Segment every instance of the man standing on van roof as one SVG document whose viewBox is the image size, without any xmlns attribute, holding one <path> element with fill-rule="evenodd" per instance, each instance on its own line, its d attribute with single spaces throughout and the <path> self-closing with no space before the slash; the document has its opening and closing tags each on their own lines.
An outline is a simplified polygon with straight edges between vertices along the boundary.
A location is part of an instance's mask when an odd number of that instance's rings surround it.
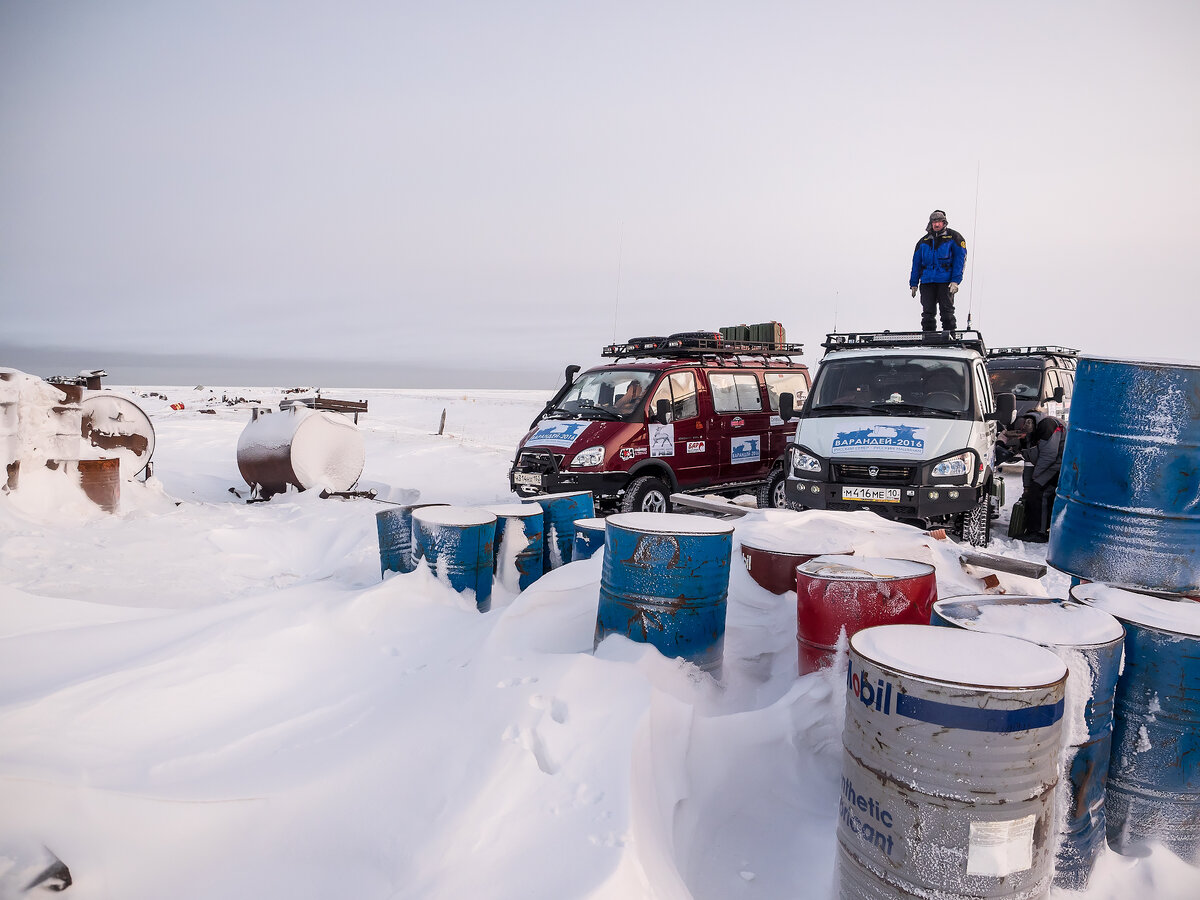
<svg viewBox="0 0 1200 900">
<path fill-rule="evenodd" d="M 909 282 L 912 296 L 916 298 L 919 285 L 922 311 L 921 325 L 923 331 L 936 331 L 935 313 L 940 311 L 942 331 L 956 330 L 954 300 L 963 276 L 967 251 L 963 236 L 947 226 L 946 213 L 936 209 L 930 215 L 925 235 L 916 243 Z"/>
</svg>

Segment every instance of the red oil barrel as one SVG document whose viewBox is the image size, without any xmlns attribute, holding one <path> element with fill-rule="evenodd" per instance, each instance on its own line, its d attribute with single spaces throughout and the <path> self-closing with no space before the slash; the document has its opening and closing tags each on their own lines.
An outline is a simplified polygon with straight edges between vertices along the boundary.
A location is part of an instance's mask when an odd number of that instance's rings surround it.
<svg viewBox="0 0 1200 900">
<path fill-rule="evenodd" d="M 85 494 L 103 510 L 114 513 L 118 510 L 120 498 L 120 460 L 116 458 L 108 459 L 82 459 L 78 461 L 78 468 L 81 485 Z"/>
<path fill-rule="evenodd" d="M 245 481 L 265 499 L 286 491 L 290 484 L 300 490 L 320 488 L 335 492 L 350 490 L 359 479 L 365 460 L 365 445 L 362 435 L 351 419 L 341 414 L 294 405 L 285 410 L 258 415 L 248 423 L 239 438 L 237 449 L 238 467 Z"/>
<path fill-rule="evenodd" d="M 801 564 L 796 570 L 798 655 L 800 673 L 805 674 L 832 664 L 840 632 L 844 629 L 848 638 L 864 628 L 889 624 L 928 624 L 937 594 L 936 576 L 932 565 L 911 560 L 825 555 Z"/>
<path fill-rule="evenodd" d="M 823 555 L 853 555 L 853 550 L 849 549 L 832 554 L 820 551 L 805 552 L 802 548 L 782 549 L 773 541 L 756 538 L 746 538 L 741 541 L 742 560 L 749 575 L 756 583 L 775 594 L 782 594 L 796 589 L 797 566 Z"/>
</svg>

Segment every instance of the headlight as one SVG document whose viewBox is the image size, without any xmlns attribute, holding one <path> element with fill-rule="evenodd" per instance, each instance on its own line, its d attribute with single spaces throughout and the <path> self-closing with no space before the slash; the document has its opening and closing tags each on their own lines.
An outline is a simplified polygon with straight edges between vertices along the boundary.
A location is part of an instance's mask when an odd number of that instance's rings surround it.
<svg viewBox="0 0 1200 900">
<path fill-rule="evenodd" d="M 945 459 L 937 463 L 932 470 L 932 477 L 937 478 L 964 476 L 968 473 L 969 469 L 970 454 L 965 453 L 957 456 Z"/>
<path fill-rule="evenodd" d="M 792 470 L 798 472 L 819 472 L 821 467 L 820 461 L 814 457 L 800 450 L 799 448 L 793 447 L 790 452 Z"/>
<path fill-rule="evenodd" d="M 571 465 L 578 467 L 592 467 L 600 465 L 604 459 L 604 446 L 593 446 L 582 451 L 575 455 Z"/>
</svg>

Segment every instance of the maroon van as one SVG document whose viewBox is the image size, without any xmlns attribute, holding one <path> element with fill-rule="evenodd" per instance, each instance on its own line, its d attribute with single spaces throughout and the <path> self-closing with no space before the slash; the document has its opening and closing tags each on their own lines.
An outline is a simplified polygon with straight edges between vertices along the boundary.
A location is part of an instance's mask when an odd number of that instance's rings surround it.
<svg viewBox="0 0 1200 900">
<path fill-rule="evenodd" d="M 520 444 L 510 472 L 511 489 L 523 497 L 576 490 L 591 490 L 598 507 L 626 511 L 669 511 L 671 492 L 757 493 L 759 506 L 785 506 L 783 453 L 795 430 L 779 417 L 780 395 L 792 393 L 794 407 L 802 405 L 812 382 L 806 365 L 791 358 L 802 353 L 801 344 L 728 342 L 715 332 L 700 337 L 642 338 L 604 348 L 602 356 L 616 360 L 574 376 L 579 367 L 568 367 L 565 383 L 540 414 Z"/>
</svg>

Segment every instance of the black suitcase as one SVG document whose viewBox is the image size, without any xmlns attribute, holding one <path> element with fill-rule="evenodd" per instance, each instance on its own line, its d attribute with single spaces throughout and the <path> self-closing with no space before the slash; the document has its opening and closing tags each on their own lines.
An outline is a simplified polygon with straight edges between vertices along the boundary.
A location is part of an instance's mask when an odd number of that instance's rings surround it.
<svg viewBox="0 0 1200 900">
<path fill-rule="evenodd" d="M 1008 533 L 1008 538 L 1017 538 L 1021 536 L 1025 533 L 1026 525 L 1026 514 L 1025 503 L 1023 499 L 1018 499 L 1013 505 L 1009 524 Z"/>
</svg>

